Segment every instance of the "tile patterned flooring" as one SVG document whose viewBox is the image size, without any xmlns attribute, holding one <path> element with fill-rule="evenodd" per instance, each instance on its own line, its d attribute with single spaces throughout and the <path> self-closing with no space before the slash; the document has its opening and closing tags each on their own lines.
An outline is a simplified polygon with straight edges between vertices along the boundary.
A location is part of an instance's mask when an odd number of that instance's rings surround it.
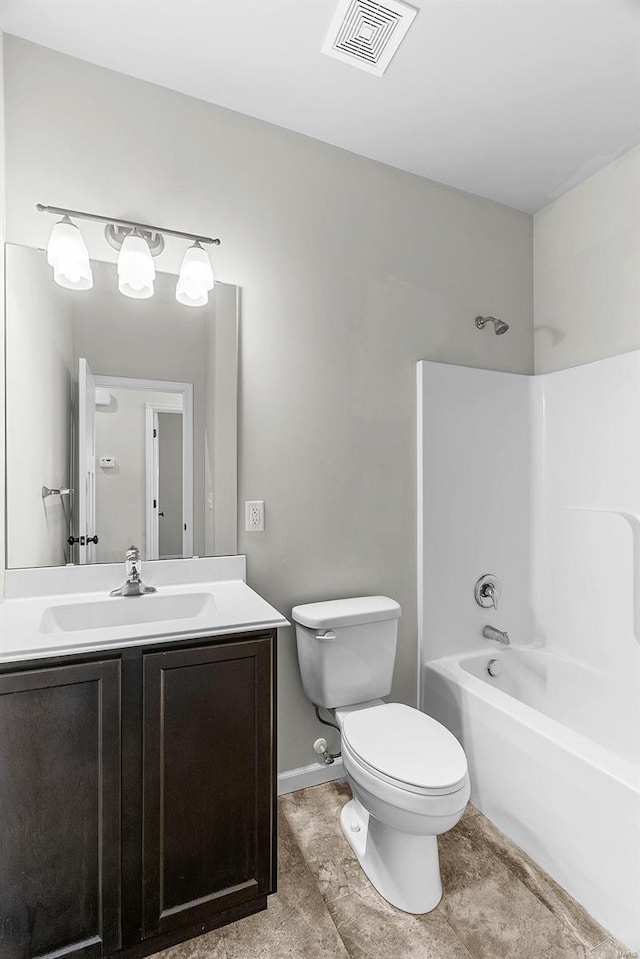
<svg viewBox="0 0 640 959">
<path fill-rule="evenodd" d="M 283 796 L 279 801 L 279 886 L 266 911 L 167 950 L 153 959 L 631 959 L 632 954 L 613 939 L 541 869 L 470 804 L 460 824 L 439 839 L 444 895 L 439 907 L 425 916 L 413 916 L 399 911 L 382 899 L 367 880 L 339 828 L 339 811 L 351 795 L 347 784 L 334 782 Z"/>
</svg>

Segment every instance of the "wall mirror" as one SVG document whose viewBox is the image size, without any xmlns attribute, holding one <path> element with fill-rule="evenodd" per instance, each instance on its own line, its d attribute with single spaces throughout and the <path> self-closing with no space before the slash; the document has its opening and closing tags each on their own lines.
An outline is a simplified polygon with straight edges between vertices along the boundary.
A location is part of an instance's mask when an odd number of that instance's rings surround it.
<svg viewBox="0 0 640 959">
<path fill-rule="evenodd" d="M 154 296 L 145 300 L 129 299 L 118 292 L 116 264 L 92 261 L 94 288 L 80 292 L 61 288 L 54 281 L 44 252 L 10 244 L 6 245 L 6 492 L 7 568 L 121 562 L 129 545 L 136 544 L 146 560 L 236 553 L 237 549 L 237 445 L 238 287 L 217 282 L 205 307 L 184 307 L 175 300 L 175 275 L 157 273 Z"/>
</svg>

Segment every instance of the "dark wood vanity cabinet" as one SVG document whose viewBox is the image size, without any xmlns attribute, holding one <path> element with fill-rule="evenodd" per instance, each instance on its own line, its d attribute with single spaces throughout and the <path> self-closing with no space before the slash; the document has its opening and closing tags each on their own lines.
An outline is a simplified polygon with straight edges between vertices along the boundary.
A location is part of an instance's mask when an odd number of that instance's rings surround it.
<svg viewBox="0 0 640 959">
<path fill-rule="evenodd" d="M 4 959 L 29 959 L 52 954 L 63 959 L 95 959 L 120 947 L 120 663 L 116 660 L 38 668 L 0 674 L 0 956 Z"/>
<path fill-rule="evenodd" d="M 73 657 L 0 667 L 0 959 L 137 959 L 266 907 L 266 896 L 275 889 L 274 632 L 131 648 L 99 657 Z"/>
<path fill-rule="evenodd" d="M 270 641 L 262 640 L 149 654 L 144 657 L 144 766 L 143 789 L 144 892 L 144 937 L 205 920 L 213 911 L 228 908 L 268 895 L 271 885 L 271 738 Z"/>
</svg>

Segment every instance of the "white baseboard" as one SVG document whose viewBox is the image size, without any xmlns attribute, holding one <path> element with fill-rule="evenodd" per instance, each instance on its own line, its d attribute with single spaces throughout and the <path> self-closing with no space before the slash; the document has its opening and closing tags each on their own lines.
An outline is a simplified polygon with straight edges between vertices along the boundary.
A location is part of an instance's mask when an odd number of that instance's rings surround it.
<svg viewBox="0 0 640 959">
<path fill-rule="evenodd" d="M 333 764 L 327 765 L 319 763 L 314 763 L 306 766 L 288 770 L 278 775 L 277 786 L 278 796 L 305 788 L 345 778 L 346 774 L 344 770 L 342 759 L 338 757 Z"/>
</svg>

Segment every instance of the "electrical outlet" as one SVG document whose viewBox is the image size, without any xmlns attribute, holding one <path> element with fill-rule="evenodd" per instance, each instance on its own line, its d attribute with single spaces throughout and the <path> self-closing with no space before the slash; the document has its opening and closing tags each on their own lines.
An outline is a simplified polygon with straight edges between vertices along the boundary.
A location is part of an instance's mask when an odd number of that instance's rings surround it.
<svg viewBox="0 0 640 959">
<path fill-rule="evenodd" d="M 245 501 L 245 531 L 264 531 L 265 527 L 264 522 L 264 501 Z"/>
</svg>

